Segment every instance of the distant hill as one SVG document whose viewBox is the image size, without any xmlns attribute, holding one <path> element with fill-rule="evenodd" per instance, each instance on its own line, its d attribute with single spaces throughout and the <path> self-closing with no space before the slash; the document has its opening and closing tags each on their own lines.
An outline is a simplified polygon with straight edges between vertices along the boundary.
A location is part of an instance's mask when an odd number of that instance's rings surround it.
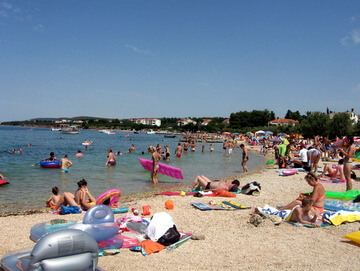
<svg viewBox="0 0 360 271">
<path fill-rule="evenodd" d="M 78 116 L 76 117 L 68 117 L 50 118 L 33 118 L 29 120 L 32 121 L 54 121 L 66 119 L 71 120 L 81 120 L 98 119 L 110 119 L 108 118 L 97 117 L 85 116 Z"/>
</svg>

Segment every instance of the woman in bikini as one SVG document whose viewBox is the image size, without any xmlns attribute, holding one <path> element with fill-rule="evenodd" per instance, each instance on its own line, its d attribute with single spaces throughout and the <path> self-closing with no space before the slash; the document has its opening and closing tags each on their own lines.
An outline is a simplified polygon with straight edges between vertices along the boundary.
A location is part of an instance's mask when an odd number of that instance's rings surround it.
<svg viewBox="0 0 360 271">
<path fill-rule="evenodd" d="M 342 154 L 343 152 L 344 158 L 344 173 L 346 181 L 346 191 L 351 190 L 352 188 L 352 184 L 351 173 L 353 166 L 352 167 L 353 158 L 351 158 L 355 155 L 356 149 L 356 148 L 354 144 L 354 138 L 351 136 L 346 136 L 343 144 L 346 149 L 342 148 L 339 149 Z"/>
<path fill-rule="evenodd" d="M 157 173 L 158 169 L 158 162 L 161 158 L 161 156 L 157 151 L 157 149 L 153 146 L 149 146 L 148 148 L 148 152 L 153 155 L 152 156 L 153 165 L 151 173 L 151 179 L 153 183 L 158 183 Z"/>
<path fill-rule="evenodd" d="M 296 205 L 301 205 L 304 197 L 310 197 L 313 201 L 312 212 L 317 215 L 319 215 L 324 212 L 325 192 L 323 185 L 318 182 L 316 176 L 312 173 L 308 173 L 305 177 L 305 179 L 309 185 L 313 187 L 313 191 L 309 194 L 305 194 L 301 193 L 297 199 L 282 207 L 278 208 L 280 210 L 289 210 L 293 209 Z"/>
</svg>

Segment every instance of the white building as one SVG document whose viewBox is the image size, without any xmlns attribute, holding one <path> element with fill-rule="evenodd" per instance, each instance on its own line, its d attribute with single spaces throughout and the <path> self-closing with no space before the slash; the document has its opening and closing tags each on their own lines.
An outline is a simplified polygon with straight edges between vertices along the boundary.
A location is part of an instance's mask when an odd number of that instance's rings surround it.
<svg viewBox="0 0 360 271">
<path fill-rule="evenodd" d="M 137 124 L 141 124 L 145 125 L 156 126 L 160 127 L 161 125 L 161 121 L 160 119 L 150 118 L 142 118 L 140 119 L 131 119 L 131 121 L 135 122 Z"/>
<path fill-rule="evenodd" d="M 268 125 L 277 126 L 292 125 L 292 126 L 299 123 L 298 121 L 291 119 L 278 118 L 278 119 L 273 120 L 268 122 Z"/>
<path fill-rule="evenodd" d="M 181 119 L 177 121 L 177 125 L 179 126 L 183 126 L 188 124 L 192 124 L 196 125 L 197 122 L 191 119 L 187 118 L 188 119 Z"/>
<path fill-rule="evenodd" d="M 203 119 L 201 125 L 207 126 L 212 120 L 213 119 Z"/>
<path fill-rule="evenodd" d="M 345 112 L 345 113 L 349 114 L 351 121 L 352 119 L 353 124 L 357 124 L 359 121 L 359 117 L 355 112 L 353 108 L 352 108 L 350 112 L 349 111 Z M 329 115 L 330 119 L 332 119 L 336 113 L 330 113 Z"/>
</svg>

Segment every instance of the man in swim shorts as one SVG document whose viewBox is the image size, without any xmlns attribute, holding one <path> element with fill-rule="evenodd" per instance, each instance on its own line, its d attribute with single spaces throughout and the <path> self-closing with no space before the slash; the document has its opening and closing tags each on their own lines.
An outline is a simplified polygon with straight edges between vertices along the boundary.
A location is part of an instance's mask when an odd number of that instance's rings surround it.
<svg viewBox="0 0 360 271">
<path fill-rule="evenodd" d="M 243 151 L 242 156 L 242 162 L 241 164 L 243 168 L 243 172 L 248 172 L 248 169 L 246 165 L 247 161 L 249 160 L 248 153 L 247 149 L 246 149 L 244 144 L 241 144 L 240 147 Z"/>
<path fill-rule="evenodd" d="M 183 147 L 182 147 L 181 143 L 178 143 L 178 145 L 175 150 L 175 154 L 177 158 L 181 158 L 182 154 Z"/>
</svg>

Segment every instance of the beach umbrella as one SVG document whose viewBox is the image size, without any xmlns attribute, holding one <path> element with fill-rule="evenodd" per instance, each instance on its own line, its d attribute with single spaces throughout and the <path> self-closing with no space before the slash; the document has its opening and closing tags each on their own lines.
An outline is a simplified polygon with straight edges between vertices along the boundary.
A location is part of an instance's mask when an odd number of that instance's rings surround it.
<svg viewBox="0 0 360 271">
<path fill-rule="evenodd" d="M 265 134 L 268 135 L 273 135 L 273 132 L 269 131 L 266 131 Z"/>
<path fill-rule="evenodd" d="M 282 136 L 286 136 L 286 133 L 281 133 L 278 135 Z"/>
<path fill-rule="evenodd" d="M 265 132 L 261 130 L 260 130 L 256 132 L 254 133 L 256 134 L 265 134 Z"/>
<path fill-rule="evenodd" d="M 343 146 L 343 142 L 344 144 L 343 139 L 340 139 L 332 143 L 332 147 L 335 148 L 342 148 Z"/>
<path fill-rule="evenodd" d="M 268 141 L 273 142 L 279 143 L 283 141 L 279 138 L 275 138 L 277 137 L 273 138 Z"/>
</svg>

